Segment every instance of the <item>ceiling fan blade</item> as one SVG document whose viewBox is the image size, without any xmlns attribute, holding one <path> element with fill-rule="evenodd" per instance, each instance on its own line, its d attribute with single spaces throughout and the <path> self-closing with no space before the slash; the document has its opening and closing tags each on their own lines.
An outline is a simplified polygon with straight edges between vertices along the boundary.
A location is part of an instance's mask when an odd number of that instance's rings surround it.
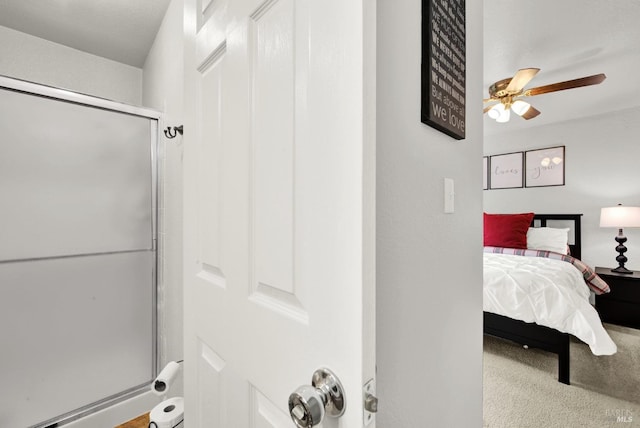
<svg viewBox="0 0 640 428">
<path fill-rule="evenodd" d="M 527 68 L 518 70 L 507 86 L 505 91 L 509 93 L 517 93 L 521 91 L 524 87 L 540 70 L 539 68 Z"/>
<path fill-rule="evenodd" d="M 523 118 L 527 120 L 537 117 L 541 112 L 532 106 L 530 106 L 528 110 L 520 116 Z"/>
<path fill-rule="evenodd" d="M 601 73 L 596 75 L 589 76 L 572 80 L 560 82 L 552 84 L 529 89 L 525 91 L 524 96 L 531 96 L 580 87 L 594 85 L 602 83 L 606 78 L 605 74 Z"/>
</svg>

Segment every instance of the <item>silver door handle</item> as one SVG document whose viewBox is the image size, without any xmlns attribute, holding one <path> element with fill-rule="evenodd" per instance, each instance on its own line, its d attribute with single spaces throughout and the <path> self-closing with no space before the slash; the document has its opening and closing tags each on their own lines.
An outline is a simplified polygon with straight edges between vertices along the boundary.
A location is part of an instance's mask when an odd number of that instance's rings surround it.
<svg viewBox="0 0 640 428">
<path fill-rule="evenodd" d="M 291 417 L 298 428 L 307 428 L 315 426 L 321 423 L 325 415 L 333 418 L 337 418 L 343 415 L 346 407 L 346 399 L 342 385 L 336 375 L 328 369 L 322 368 L 315 371 L 312 377 L 312 386 L 305 385 L 298 388 L 295 392 L 290 395 L 288 404 Z"/>
</svg>

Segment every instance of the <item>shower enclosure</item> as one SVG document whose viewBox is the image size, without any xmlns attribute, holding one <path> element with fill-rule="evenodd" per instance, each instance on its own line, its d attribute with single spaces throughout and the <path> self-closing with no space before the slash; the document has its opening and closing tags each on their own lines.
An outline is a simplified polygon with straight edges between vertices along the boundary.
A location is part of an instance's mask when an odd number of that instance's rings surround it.
<svg viewBox="0 0 640 428">
<path fill-rule="evenodd" d="M 0 76 L 0 344 L 0 427 L 46 427 L 60 421 L 68 421 L 118 402 L 147 389 L 156 372 L 156 151 L 159 113 Z"/>
</svg>

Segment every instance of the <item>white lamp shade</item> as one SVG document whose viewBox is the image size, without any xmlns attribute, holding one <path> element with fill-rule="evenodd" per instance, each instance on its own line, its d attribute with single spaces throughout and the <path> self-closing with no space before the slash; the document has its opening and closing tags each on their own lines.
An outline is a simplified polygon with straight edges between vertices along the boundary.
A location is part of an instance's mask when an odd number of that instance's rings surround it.
<svg viewBox="0 0 640 428">
<path fill-rule="evenodd" d="M 616 206 L 612 207 L 601 208 L 600 223 L 600 227 L 623 228 L 636 227 L 640 227 L 640 207 Z"/>
</svg>

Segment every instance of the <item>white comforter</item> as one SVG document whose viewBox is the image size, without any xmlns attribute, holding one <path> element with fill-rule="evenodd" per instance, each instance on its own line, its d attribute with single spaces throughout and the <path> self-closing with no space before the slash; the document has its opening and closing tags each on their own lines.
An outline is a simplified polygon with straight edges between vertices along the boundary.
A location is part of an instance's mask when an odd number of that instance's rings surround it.
<svg viewBox="0 0 640 428">
<path fill-rule="evenodd" d="M 571 263 L 547 258 L 484 253 L 484 310 L 490 312 L 527 322 L 533 322 L 571 334 L 588 344 L 595 355 L 612 355 L 618 349 L 603 327 L 597 312 L 588 301 L 590 292 L 581 273 Z"/>
</svg>

